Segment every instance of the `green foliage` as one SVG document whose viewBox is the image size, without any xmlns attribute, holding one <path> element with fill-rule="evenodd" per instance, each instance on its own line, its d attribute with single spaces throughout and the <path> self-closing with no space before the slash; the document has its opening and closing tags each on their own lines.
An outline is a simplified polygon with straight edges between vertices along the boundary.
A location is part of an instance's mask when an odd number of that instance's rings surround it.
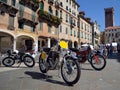
<svg viewBox="0 0 120 90">
<path fill-rule="evenodd" d="M 57 25 L 61 24 L 62 20 L 62 19 L 48 13 L 47 11 L 39 10 L 38 15 L 39 13 L 39 17 L 49 21 L 54 24 L 58 24 Z"/>
</svg>

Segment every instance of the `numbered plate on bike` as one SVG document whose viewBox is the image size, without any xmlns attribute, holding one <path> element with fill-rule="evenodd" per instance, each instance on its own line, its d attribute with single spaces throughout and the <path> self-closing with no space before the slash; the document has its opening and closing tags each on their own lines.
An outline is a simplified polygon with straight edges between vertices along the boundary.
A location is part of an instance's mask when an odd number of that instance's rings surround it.
<svg viewBox="0 0 120 90">
<path fill-rule="evenodd" d="M 68 43 L 62 40 L 61 42 L 60 40 L 60 47 L 64 49 L 67 49 L 68 47 Z"/>
<path fill-rule="evenodd" d="M 47 53 L 43 52 L 41 54 L 42 59 L 44 60 L 46 58 L 46 54 Z"/>
</svg>

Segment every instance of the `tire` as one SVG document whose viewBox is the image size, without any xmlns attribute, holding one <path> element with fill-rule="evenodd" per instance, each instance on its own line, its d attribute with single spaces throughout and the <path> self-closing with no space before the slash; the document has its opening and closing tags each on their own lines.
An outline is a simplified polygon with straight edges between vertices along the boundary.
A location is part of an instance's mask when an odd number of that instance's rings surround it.
<svg viewBox="0 0 120 90">
<path fill-rule="evenodd" d="M 79 80 L 81 75 L 81 70 L 80 65 L 77 60 L 75 60 L 71 58 L 67 58 L 66 61 L 66 62 L 68 66 L 72 65 L 73 67 L 73 65 L 77 67 L 76 68 L 75 67 L 73 71 L 73 68 L 69 67 L 68 69 L 65 67 L 63 66 L 66 66 L 64 62 L 65 61 L 62 61 L 61 68 L 61 74 L 63 79 L 67 84 L 71 86 L 72 85 L 76 84 Z M 70 77 L 69 79 L 68 74 L 71 78 L 71 75 L 75 73 L 75 71 L 76 69 L 76 74 L 74 78 L 75 79 L 70 80 Z M 67 75 L 68 76 L 65 76 L 65 72 Z M 64 73 L 65 68 L 66 70 Z M 69 68 L 69 72 L 68 70 Z M 72 75 L 72 77 L 73 77 L 73 76 Z"/>
<path fill-rule="evenodd" d="M 46 61 L 42 59 L 40 54 L 39 61 L 39 68 L 42 73 L 47 73 L 48 69 L 47 69 L 44 61 Z"/>
<path fill-rule="evenodd" d="M 33 67 L 35 65 L 35 61 L 33 57 L 29 55 L 27 55 L 22 59 L 24 60 L 24 64 L 28 67 Z"/>
<path fill-rule="evenodd" d="M 10 67 L 15 64 L 15 60 L 11 57 L 7 57 L 2 60 L 2 64 L 7 67 Z"/>
<path fill-rule="evenodd" d="M 105 68 L 106 64 L 106 60 L 103 56 L 99 54 L 94 54 L 97 56 L 98 60 L 98 62 L 96 62 L 94 56 L 91 58 L 91 62 L 90 63 L 93 68 L 98 71 L 99 71 Z"/>
</svg>

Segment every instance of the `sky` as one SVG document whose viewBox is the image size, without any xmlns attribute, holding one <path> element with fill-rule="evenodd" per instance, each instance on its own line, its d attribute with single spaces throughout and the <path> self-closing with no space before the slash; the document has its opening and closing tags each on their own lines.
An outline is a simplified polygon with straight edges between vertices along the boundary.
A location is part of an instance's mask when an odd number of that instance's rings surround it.
<svg viewBox="0 0 120 90">
<path fill-rule="evenodd" d="M 100 31 L 104 31 L 105 27 L 105 16 L 104 12 L 105 14 L 104 9 L 106 8 L 113 7 L 114 9 L 114 25 L 116 26 L 120 26 L 120 0 L 76 0 L 79 5 L 80 5 L 79 10 L 80 11 L 85 11 L 85 17 L 90 17 L 91 19 L 91 21 L 95 21 L 95 19 L 100 26 Z"/>
</svg>

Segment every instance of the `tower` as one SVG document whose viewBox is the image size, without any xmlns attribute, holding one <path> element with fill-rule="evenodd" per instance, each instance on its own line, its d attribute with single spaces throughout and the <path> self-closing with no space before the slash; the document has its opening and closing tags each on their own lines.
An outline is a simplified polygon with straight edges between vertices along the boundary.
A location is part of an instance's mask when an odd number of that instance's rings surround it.
<svg viewBox="0 0 120 90">
<path fill-rule="evenodd" d="M 109 27 L 110 26 L 114 26 L 114 8 L 112 7 L 108 8 L 103 9 L 105 10 L 105 28 Z"/>
</svg>

